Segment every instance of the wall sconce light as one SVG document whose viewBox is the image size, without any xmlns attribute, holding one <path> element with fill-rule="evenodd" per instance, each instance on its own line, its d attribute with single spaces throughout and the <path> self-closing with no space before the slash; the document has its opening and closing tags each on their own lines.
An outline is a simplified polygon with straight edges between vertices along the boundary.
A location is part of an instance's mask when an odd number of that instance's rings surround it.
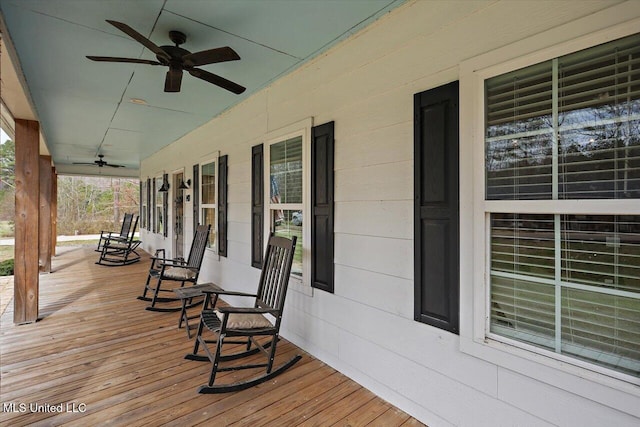
<svg viewBox="0 0 640 427">
<path fill-rule="evenodd" d="M 165 180 L 163 180 L 163 184 L 162 185 L 158 190 L 160 192 L 168 192 L 168 191 L 170 187 L 169 183 Z"/>
<path fill-rule="evenodd" d="M 178 188 L 182 190 L 188 190 L 190 187 L 191 183 L 191 179 L 188 179 L 186 182 L 186 184 L 184 180 L 183 180 Z"/>
</svg>

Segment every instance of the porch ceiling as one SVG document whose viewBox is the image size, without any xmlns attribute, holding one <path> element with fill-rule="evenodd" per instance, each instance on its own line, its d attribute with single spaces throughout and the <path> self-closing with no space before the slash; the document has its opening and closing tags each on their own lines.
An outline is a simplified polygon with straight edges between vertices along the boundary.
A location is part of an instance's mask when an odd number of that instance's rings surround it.
<svg viewBox="0 0 640 427">
<path fill-rule="evenodd" d="M 213 118 L 375 20 L 405 0 L 361 0 L 339 1 L 313 0 L 136 0 L 0 0 L 0 13 L 4 21 L 3 38 L 10 41 L 22 74 L 46 143 L 58 171 L 63 174 L 137 175 L 140 161 Z M 159 45 L 171 44 L 168 38 L 169 30 L 180 30 L 188 36 L 183 47 L 192 52 L 229 45 L 241 56 L 242 60 L 199 67 L 234 81 L 248 88 L 242 95 L 236 95 L 185 74 L 180 93 L 163 93 L 166 68 L 124 63 L 101 63 L 88 60 L 86 55 L 156 59 L 154 54 L 106 22 L 105 19 L 124 22 Z M 77 166 L 73 162 L 92 162 L 102 153 L 109 163 L 126 165 L 121 169 Z M 147 105 L 133 104 L 131 99 L 144 99 Z"/>
</svg>

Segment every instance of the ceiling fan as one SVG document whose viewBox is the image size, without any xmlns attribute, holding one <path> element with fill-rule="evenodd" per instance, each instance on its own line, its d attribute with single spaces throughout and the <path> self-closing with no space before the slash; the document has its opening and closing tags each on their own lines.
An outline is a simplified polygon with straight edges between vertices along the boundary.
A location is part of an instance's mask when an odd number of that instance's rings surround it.
<svg viewBox="0 0 640 427">
<path fill-rule="evenodd" d="M 84 165 L 89 165 L 101 167 L 101 168 L 105 166 L 117 168 L 125 167 L 124 165 L 110 164 L 109 165 L 107 161 L 103 160 L 104 156 L 103 154 L 98 154 L 99 159 L 94 161 L 93 163 L 78 163 L 74 162 L 73 164 Z"/>
<path fill-rule="evenodd" d="M 239 60 L 239 56 L 231 47 L 221 47 L 192 53 L 180 47 L 186 40 L 186 35 L 179 31 L 169 31 L 169 37 L 176 46 L 158 46 L 129 26 L 123 23 L 111 20 L 105 21 L 117 28 L 150 50 L 156 55 L 157 61 L 152 60 L 129 58 L 94 56 L 87 56 L 89 60 L 107 62 L 120 62 L 168 66 L 170 70 L 166 73 L 164 92 L 180 92 L 183 70 L 195 77 L 216 85 L 236 94 L 241 94 L 246 88 L 215 74 L 195 67 L 215 63 Z"/>
</svg>

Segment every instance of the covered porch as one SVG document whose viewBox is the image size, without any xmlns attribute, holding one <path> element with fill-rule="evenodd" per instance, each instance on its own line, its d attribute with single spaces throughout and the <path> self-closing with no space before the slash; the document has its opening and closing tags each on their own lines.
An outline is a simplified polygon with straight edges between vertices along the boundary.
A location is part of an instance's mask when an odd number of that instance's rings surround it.
<svg viewBox="0 0 640 427">
<path fill-rule="evenodd" d="M 144 310 L 145 303 L 136 299 L 146 278 L 149 254 L 144 254 L 141 262 L 124 267 L 110 268 L 93 264 L 99 255 L 89 246 L 59 247 L 52 265 L 53 274 L 40 276 L 40 321 L 20 326 L 13 323 L 12 279 L 3 279 L 1 295 L 1 335 L 2 383 L 0 399 L 4 405 L 0 420 L 3 425 L 164 425 L 188 426 L 204 423 L 215 425 L 347 425 L 409 426 L 422 424 L 327 365 L 283 340 L 278 356 L 286 357 L 289 352 L 300 351 L 304 358 L 293 368 L 271 381 L 241 392 L 218 395 L 198 395 L 195 388 L 205 383 L 211 365 L 182 359 L 192 346 L 184 331 L 176 328 L 178 313 L 158 313 Z"/>
</svg>

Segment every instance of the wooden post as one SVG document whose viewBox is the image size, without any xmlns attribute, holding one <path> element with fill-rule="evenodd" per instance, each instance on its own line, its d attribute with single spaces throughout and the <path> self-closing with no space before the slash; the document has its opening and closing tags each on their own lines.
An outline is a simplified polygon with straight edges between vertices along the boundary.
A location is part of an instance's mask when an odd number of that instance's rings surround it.
<svg viewBox="0 0 640 427">
<path fill-rule="evenodd" d="M 57 231 L 57 204 L 58 178 L 57 173 L 55 167 L 52 167 L 52 183 L 51 206 L 51 255 L 56 257 Z"/>
<path fill-rule="evenodd" d="M 52 175 L 51 156 L 39 156 L 40 172 L 40 198 L 39 221 L 39 261 L 40 271 L 50 273 L 51 271 L 51 228 L 52 230 L 51 219 L 52 187 Z"/>
<path fill-rule="evenodd" d="M 15 257 L 14 280 L 14 323 L 18 324 L 35 322 L 38 317 L 39 279 L 39 242 L 39 182 L 40 178 L 39 167 L 39 123 L 35 121 L 15 119 L 15 183 L 16 187 L 15 200 Z"/>
</svg>

